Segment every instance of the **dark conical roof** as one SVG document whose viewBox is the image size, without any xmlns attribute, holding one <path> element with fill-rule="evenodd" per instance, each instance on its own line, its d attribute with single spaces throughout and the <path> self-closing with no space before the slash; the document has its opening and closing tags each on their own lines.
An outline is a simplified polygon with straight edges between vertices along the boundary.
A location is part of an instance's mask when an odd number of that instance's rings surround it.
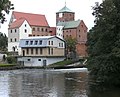
<svg viewBox="0 0 120 97">
<path fill-rule="evenodd" d="M 57 12 L 57 13 L 61 13 L 66 12 L 74 13 L 74 12 L 70 10 L 70 9 L 65 6 L 62 8 L 62 9 Z"/>
</svg>

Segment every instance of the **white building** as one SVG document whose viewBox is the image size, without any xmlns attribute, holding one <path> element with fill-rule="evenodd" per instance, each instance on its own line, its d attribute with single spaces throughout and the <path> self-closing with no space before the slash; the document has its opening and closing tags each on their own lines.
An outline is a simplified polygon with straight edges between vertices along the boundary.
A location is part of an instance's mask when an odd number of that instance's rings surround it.
<svg viewBox="0 0 120 97">
<path fill-rule="evenodd" d="M 63 39 L 63 30 L 64 26 L 57 26 L 56 29 L 56 36 L 62 39 Z"/>
<path fill-rule="evenodd" d="M 32 35 L 37 33 L 37 34 L 41 34 L 41 32 L 43 36 L 43 34 L 47 35 L 47 33 L 45 31 L 49 32 L 49 26 L 46 19 L 44 15 L 36 14 L 26 13 L 13 11 L 9 24 L 8 33 L 8 52 L 17 52 L 20 56 L 21 50 L 19 47 L 19 43 L 20 39 L 23 39 L 29 37 L 29 35 Z M 38 35 L 34 35 L 36 36 Z M 44 32 L 46 33 L 43 33 Z"/>
<path fill-rule="evenodd" d="M 18 57 L 18 61 L 24 64 L 24 66 L 43 66 L 55 63 L 61 61 L 63 61 L 65 58 L 65 44 L 64 40 L 59 38 L 60 37 L 52 36 L 40 36 L 42 37 L 38 36 L 40 37 L 30 37 L 26 39 L 21 39 L 20 42 L 20 46 L 22 50 L 21 53 L 22 56 L 20 56 Z"/>
</svg>

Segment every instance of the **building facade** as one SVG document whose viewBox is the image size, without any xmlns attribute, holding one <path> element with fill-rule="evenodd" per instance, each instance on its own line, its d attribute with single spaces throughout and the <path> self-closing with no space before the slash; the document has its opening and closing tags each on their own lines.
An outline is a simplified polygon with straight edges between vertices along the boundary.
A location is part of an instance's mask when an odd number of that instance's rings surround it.
<svg viewBox="0 0 120 97">
<path fill-rule="evenodd" d="M 21 49 L 20 50 L 19 45 L 20 39 L 26 38 L 30 36 L 48 36 L 49 34 L 49 28 L 50 28 L 47 21 L 45 16 L 40 14 L 38 14 L 26 13 L 13 11 L 9 24 L 8 33 L 8 52 L 18 52 L 19 56 L 20 55 Z"/>
<path fill-rule="evenodd" d="M 21 39 L 20 43 L 19 47 L 20 46 L 22 50 L 21 51 L 21 56 L 18 57 L 18 61 L 21 62 L 25 63 L 24 64 L 24 66 L 43 66 L 55 63 L 56 62 L 63 61 L 65 57 L 65 44 L 64 40 L 61 39 L 55 36 L 43 36 L 45 37 L 41 36 L 42 37 L 38 36 L 40 37 L 30 37 L 26 39 Z"/>
<path fill-rule="evenodd" d="M 64 7 L 59 11 L 56 13 L 56 29 L 57 27 L 56 35 L 61 38 L 68 39 L 66 38 L 70 37 L 74 39 L 76 39 L 77 44 L 76 45 L 76 51 L 78 56 L 81 57 L 86 57 L 87 55 L 87 50 L 86 52 L 87 48 L 86 44 L 87 40 L 87 29 L 88 29 L 83 20 L 76 20 L 75 22 L 75 13 L 65 6 L 66 7 Z"/>
</svg>

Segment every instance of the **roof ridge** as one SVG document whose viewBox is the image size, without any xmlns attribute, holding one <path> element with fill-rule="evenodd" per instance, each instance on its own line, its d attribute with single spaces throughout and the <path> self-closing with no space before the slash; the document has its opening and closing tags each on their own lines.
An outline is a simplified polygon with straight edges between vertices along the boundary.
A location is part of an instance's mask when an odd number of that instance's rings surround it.
<svg viewBox="0 0 120 97">
<path fill-rule="evenodd" d="M 36 15 L 40 15 L 45 16 L 44 14 L 40 14 L 32 13 L 21 12 L 17 11 L 13 11 L 13 13 L 16 12 L 17 13 L 28 14 Z"/>
</svg>

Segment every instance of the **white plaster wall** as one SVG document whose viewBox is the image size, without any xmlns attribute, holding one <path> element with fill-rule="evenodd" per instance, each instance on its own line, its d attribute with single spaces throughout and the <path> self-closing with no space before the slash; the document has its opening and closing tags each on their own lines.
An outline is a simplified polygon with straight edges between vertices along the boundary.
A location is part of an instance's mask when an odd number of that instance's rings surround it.
<svg viewBox="0 0 120 97">
<path fill-rule="evenodd" d="M 63 57 L 59 58 L 51 58 L 39 57 L 35 58 L 37 57 L 25 57 L 21 58 L 18 58 L 18 61 L 24 61 L 24 66 L 43 66 L 43 60 L 46 60 L 46 64 L 47 66 L 54 63 L 61 61 L 62 61 L 66 58 Z M 41 59 L 41 61 L 38 61 L 38 59 Z M 30 61 L 27 60 L 30 59 Z"/>
<path fill-rule="evenodd" d="M 32 30 L 30 26 L 26 20 L 25 20 L 19 29 L 20 37 L 18 38 L 22 39 L 27 38 L 29 34 L 32 34 Z M 28 32 L 25 32 L 25 28 L 27 31 Z M 26 28 L 25 26 L 26 24 Z"/>
<path fill-rule="evenodd" d="M 65 48 L 65 42 L 55 37 L 48 40 L 49 41 L 53 41 L 53 45 L 49 45 L 51 46 L 59 48 Z M 63 45 L 63 47 L 60 47 L 59 44 L 60 43 L 64 44 Z"/>
<path fill-rule="evenodd" d="M 8 52 L 14 51 L 13 50 L 13 46 L 16 47 L 14 46 L 18 47 L 14 50 L 17 51 L 18 51 L 19 46 L 19 42 L 9 42 L 8 45 Z"/>
<path fill-rule="evenodd" d="M 57 26 L 56 29 L 56 36 L 62 39 L 63 39 L 63 26 Z"/>
<path fill-rule="evenodd" d="M 47 65 L 52 64 L 57 62 L 62 61 L 66 58 L 63 57 L 59 58 L 55 57 L 57 58 L 47 58 L 48 62 L 47 60 Z"/>
</svg>

